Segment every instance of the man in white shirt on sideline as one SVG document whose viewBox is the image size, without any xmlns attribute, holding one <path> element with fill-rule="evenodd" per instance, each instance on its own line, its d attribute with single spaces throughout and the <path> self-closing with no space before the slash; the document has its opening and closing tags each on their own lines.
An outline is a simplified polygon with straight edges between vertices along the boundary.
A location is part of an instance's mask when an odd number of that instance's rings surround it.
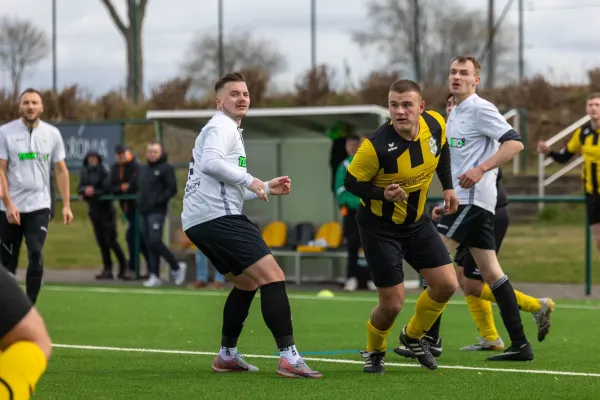
<svg viewBox="0 0 600 400">
<path fill-rule="evenodd" d="M 525 335 L 516 296 L 512 286 L 497 260 L 493 221 L 497 198 L 496 182 L 499 166 L 508 162 L 524 148 L 520 137 L 492 103 L 479 97 L 476 93 L 476 88 L 480 81 L 481 66 L 474 57 L 460 56 L 451 61 L 449 76 L 449 90 L 453 94 L 456 105 L 450 112 L 447 124 L 447 136 L 450 147 L 453 179 L 460 204 L 458 211 L 452 215 L 443 215 L 437 225 L 438 230 L 442 236 L 449 252 L 454 251 L 460 244 L 469 249 L 483 277 L 496 300 L 505 326 L 511 339 L 511 345 L 505 352 L 486 358 L 491 361 L 529 361 L 534 359 L 533 350 Z M 437 208 L 433 211 L 442 214 L 442 210 Z"/>
<path fill-rule="evenodd" d="M 286 290 L 284 273 L 278 265 L 258 230 L 242 213 L 243 201 L 257 199 L 268 201 L 268 195 L 285 195 L 290 192 L 291 182 L 288 177 L 277 177 L 266 183 L 248 173 L 246 167 L 246 156 L 240 120 L 248 113 L 250 99 L 245 79 L 240 73 L 228 73 L 215 84 L 217 112 L 201 131 L 195 142 L 183 199 L 182 227 L 191 242 L 208 257 L 216 269 L 235 285 L 224 304 L 221 349 L 211 365 L 215 372 L 256 372 L 257 368 L 245 362 L 237 350 L 237 343 L 253 299 L 259 287 L 261 292 L 261 307 L 264 320 L 274 337 L 280 353 L 280 358 L 276 371 L 278 375 L 286 377 L 320 378 L 322 374 L 309 368 L 296 349 L 294 341 L 290 307 Z"/>
<path fill-rule="evenodd" d="M 27 247 L 29 260 L 26 278 L 26 293 L 34 305 L 41 288 L 43 273 L 42 251 L 46 239 L 51 207 L 51 196 L 50 181 L 52 162 L 55 166 L 57 185 L 63 201 L 62 215 L 64 224 L 71 224 L 73 217 L 70 206 L 70 193 L 69 174 L 65 161 L 65 149 L 61 134 L 57 128 L 39 119 L 43 111 L 42 96 L 37 90 L 27 89 L 20 95 L 20 118 L 0 126 L 0 183 L 3 188 L 0 207 L 0 261 L 15 275 L 20 247 L 24 236 Z"/>
</svg>

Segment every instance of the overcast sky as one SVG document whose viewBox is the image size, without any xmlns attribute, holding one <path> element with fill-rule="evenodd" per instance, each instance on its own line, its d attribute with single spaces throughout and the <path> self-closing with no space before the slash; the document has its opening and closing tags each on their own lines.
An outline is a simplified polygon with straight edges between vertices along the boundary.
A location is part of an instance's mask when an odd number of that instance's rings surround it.
<svg viewBox="0 0 600 400">
<path fill-rule="evenodd" d="M 598 35 L 600 0 L 525 0 L 525 29 L 527 74 L 542 73 L 555 82 L 587 82 L 587 69 L 600 65 L 600 42 Z M 125 53 L 124 42 L 100 0 L 57 0 L 58 82 L 59 88 L 76 83 L 97 95 L 123 85 L 125 74 Z M 217 32 L 217 0 L 150 0 L 144 26 L 145 88 L 178 75 L 186 48 L 195 34 Z M 237 30 L 251 30 L 257 37 L 273 40 L 286 58 L 289 68 L 275 79 L 279 88 L 290 88 L 298 74 L 310 67 L 310 0 L 290 0 L 277 2 L 270 0 L 225 0 L 225 34 Z M 375 66 L 352 41 L 349 30 L 365 25 L 366 0 L 318 0 L 318 62 L 330 64 L 342 71 L 345 59 L 351 66 L 353 78 L 358 79 Z M 51 0 L 1 0 L 0 14 L 8 14 L 33 21 L 50 35 L 51 31 Z M 28 72 L 23 85 L 50 89 L 52 82 L 51 57 Z M 465 7 L 485 9 L 489 0 L 460 0 Z M 507 17 L 516 25 L 517 11 L 516 1 Z M 8 75 L 4 71 L 0 76 L 0 86 L 9 86 Z M 125 0 L 113 0 L 120 12 L 124 16 Z M 508 0 L 496 0 L 497 16 Z"/>
</svg>

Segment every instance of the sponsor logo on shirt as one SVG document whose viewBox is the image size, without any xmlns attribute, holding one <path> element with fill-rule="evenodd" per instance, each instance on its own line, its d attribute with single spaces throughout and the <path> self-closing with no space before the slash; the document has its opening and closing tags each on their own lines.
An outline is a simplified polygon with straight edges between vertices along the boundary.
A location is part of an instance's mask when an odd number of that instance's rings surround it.
<svg viewBox="0 0 600 400">
<path fill-rule="evenodd" d="M 455 148 L 463 148 L 466 142 L 465 138 L 449 138 L 449 146 Z"/>
<path fill-rule="evenodd" d="M 246 168 L 246 157 L 242 156 L 240 156 L 238 160 L 238 166 L 241 167 Z"/>
<path fill-rule="evenodd" d="M 25 153 L 18 153 L 18 159 L 21 161 L 37 160 L 38 161 L 48 161 L 50 156 L 49 154 L 40 153 L 34 152 L 27 152 Z"/>
</svg>

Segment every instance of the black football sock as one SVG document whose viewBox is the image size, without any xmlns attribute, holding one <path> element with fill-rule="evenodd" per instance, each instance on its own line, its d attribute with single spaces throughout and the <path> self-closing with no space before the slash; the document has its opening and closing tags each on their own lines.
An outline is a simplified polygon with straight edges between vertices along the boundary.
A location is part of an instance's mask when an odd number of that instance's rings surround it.
<svg viewBox="0 0 600 400">
<path fill-rule="evenodd" d="M 223 309 L 223 320 L 221 346 L 227 348 L 235 348 L 239 337 L 241 333 L 251 305 L 254 297 L 257 291 L 245 291 L 234 287 L 228 296 Z"/>
<path fill-rule="evenodd" d="M 291 311 L 287 294 L 286 289 L 285 281 L 277 281 L 260 287 L 261 293 L 261 307 L 264 321 L 275 339 L 278 349 L 281 351 L 294 345 L 293 330 L 291 315 Z"/>
<path fill-rule="evenodd" d="M 436 341 L 439 339 L 439 333 L 442 314 L 440 314 L 431 327 L 427 332 L 426 335 L 430 337 Z"/>
<path fill-rule="evenodd" d="M 527 343 L 527 341 L 522 323 L 518 305 L 514 290 L 506 275 L 497 281 L 489 286 L 495 298 L 501 314 L 505 327 L 509 334 L 512 344 L 519 347 Z"/>
</svg>

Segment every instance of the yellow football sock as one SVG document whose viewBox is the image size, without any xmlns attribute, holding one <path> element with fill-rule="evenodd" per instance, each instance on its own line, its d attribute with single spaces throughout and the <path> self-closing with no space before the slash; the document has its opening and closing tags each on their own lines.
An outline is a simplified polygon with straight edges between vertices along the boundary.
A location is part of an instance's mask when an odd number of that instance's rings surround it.
<svg viewBox="0 0 600 400">
<path fill-rule="evenodd" d="M 466 301 L 473 320 L 482 338 L 483 338 L 489 341 L 494 341 L 499 338 L 499 334 L 495 325 L 494 320 L 491 303 L 489 301 L 473 296 L 466 296 Z"/>
<path fill-rule="evenodd" d="M 429 330 L 433 324 L 446 307 L 447 303 L 440 303 L 433 300 L 428 294 L 428 290 L 424 290 L 419 297 L 416 304 L 416 309 L 415 313 L 409 322 L 406 328 L 406 334 L 412 338 L 422 338 L 427 330 Z"/>
<path fill-rule="evenodd" d="M 7 399 L 22 400 L 30 399 L 39 379 L 47 367 L 47 360 L 41 349 L 35 343 L 24 341 L 15 343 L 0 355 L 0 399 L 3 400 Z M 12 397 L 8 396 L 12 390 Z"/>
<path fill-rule="evenodd" d="M 387 350 L 387 346 L 386 339 L 390 332 L 391 328 L 385 331 L 379 330 L 373 326 L 369 320 L 366 324 L 367 332 L 367 352 L 384 352 Z"/>
<path fill-rule="evenodd" d="M 528 312 L 538 312 L 541 308 L 541 304 L 538 299 L 535 298 L 516 290 L 514 290 L 518 305 L 521 310 Z M 484 284 L 481 293 L 480 298 L 484 299 L 489 301 L 496 302 L 495 298 L 492 292 L 487 284 Z"/>
</svg>

